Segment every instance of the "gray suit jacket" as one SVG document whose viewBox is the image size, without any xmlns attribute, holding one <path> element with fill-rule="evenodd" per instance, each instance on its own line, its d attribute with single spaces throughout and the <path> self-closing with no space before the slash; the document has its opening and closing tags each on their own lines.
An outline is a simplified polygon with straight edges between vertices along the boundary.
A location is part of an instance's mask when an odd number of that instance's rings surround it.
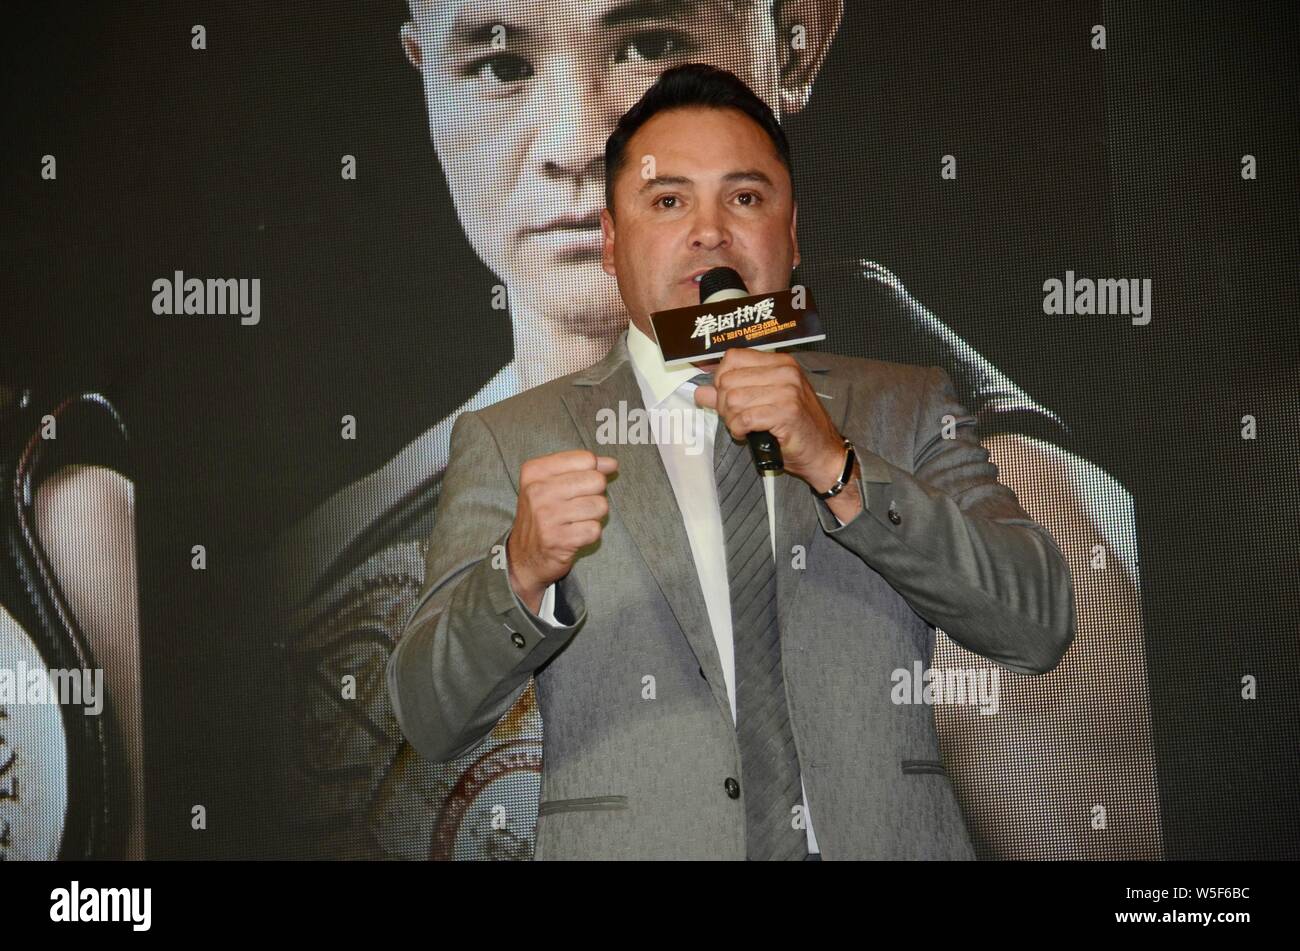
<svg viewBox="0 0 1300 951">
<path fill-rule="evenodd" d="M 598 445 L 597 414 L 602 407 L 643 406 L 624 338 L 592 368 L 457 418 L 421 596 L 386 669 L 393 708 L 404 735 L 420 753 L 438 762 L 475 750 L 534 678 L 545 742 L 535 858 L 745 858 L 745 814 L 731 778 L 745 788 L 727 691 L 685 528 L 656 445 Z M 776 487 L 778 610 L 784 674 L 797 752 L 823 859 L 974 858 L 973 848 L 939 753 L 931 706 L 893 702 L 893 671 L 929 664 L 937 625 L 961 644 L 1014 672 L 1040 673 L 1052 670 L 1073 640 L 1076 623 L 1072 584 L 1065 560 L 1050 535 L 1026 515 L 976 439 L 974 418 L 959 404 L 945 370 L 801 351 L 795 354 L 837 426 L 858 448 L 864 511 L 842 528 L 802 480 L 782 473 Z M 557 589 L 559 627 L 539 620 L 510 589 L 503 551 L 515 514 L 519 468 L 528 458 L 578 447 L 619 458 L 619 472 L 609 483 L 610 514 L 600 542 L 583 551 Z"/>
</svg>

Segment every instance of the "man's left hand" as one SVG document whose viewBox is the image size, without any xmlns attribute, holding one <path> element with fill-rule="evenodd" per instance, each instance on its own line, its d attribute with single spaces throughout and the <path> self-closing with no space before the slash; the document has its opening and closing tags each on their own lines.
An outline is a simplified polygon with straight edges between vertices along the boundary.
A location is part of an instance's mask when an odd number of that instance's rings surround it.
<svg viewBox="0 0 1300 951">
<path fill-rule="evenodd" d="M 695 395 L 696 406 L 716 409 L 725 426 L 736 439 L 744 439 L 750 431 L 769 431 L 779 443 L 785 471 L 803 480 L 819 493 L 828 490 L 842 474 L 845 452 L 841 437 L 799 364 L 791 355 L 734 347 L 726 351 L 720 363 L 713 365 L 714 386 L 698 386 Z"/>
</svg>

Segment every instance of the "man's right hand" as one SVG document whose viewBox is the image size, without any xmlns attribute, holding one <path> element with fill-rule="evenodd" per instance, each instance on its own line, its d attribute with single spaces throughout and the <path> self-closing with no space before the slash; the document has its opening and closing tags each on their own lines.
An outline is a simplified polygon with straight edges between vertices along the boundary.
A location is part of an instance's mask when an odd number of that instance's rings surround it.
<svg viewBox="0 0 1300 951">
<path fill-rule="evenodd" d="M 570 450 L 529 459 L 522 464 L 516 515 L 507 545 L 510 584 L 516 595 L 535 615 L 539 611 L 546 588 L 569 573 L 578 550 L 599 540 L 602 533 L 601 521 L 610 509 L 605 493 L 607 476 L 617 471 L 617 459 L 583 450 Z"/>
</svg>

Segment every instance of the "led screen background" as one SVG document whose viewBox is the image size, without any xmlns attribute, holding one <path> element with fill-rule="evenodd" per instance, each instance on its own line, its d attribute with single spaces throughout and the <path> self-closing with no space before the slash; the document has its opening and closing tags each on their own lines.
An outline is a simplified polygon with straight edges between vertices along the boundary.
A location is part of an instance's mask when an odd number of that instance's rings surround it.
<svg viewBox="0 0 1300 951">
<path fill-rule="evenodd" d="M 530 211 L 554 215 L 601 194 L 593 163 L 614 120 L 667 64 L 706 57 L 747 68 L 786 51 L 787 36 L 761 17 L 720 28 L 711 3 L 683 4 L 680 55 L 654 31 L 638 40 L 641 62 L 562 69 L 639 31 L 592 32 L 570 17 L 582 4 L 497 4 L 545 40 L 537 74 L 553 84 L 522 119 L 462 77 L 431 102 L 400 44 L 404 4 L 54 6 L 10 39 L 14 146 L 4 158 L 7 196 L 4 383 L 53 403 L 70 393 L 104 392 L 130 431 L 140 593 L 141 715 L 126 728 L 143 739 L 149 856 L 528 857 L 544 726 L 527 696 L 482 749 L 446 767 L 425 763 L 402 741 L 385 694 L 381 668 L 422 581 L 447 430 L 461 406 L 517 392 L 527 365 L 546 351 L 516 345 L 511 332 L 532 295 L 560 311 L 606 311 L 605 334 L 619 328 L 612 282 L 589 262 L 546 265 L 489 249 Z M 808 106 L 782 118 L 794 150 L 803 280 L 822 305 L 832 351 L 950 368 L 1007 483 L 1068 554 L 1079 598 L 1080 636 L 1059 670 L 1040 679 L 1003 675 L 1001 713 L 937 707 L 942 750 L 981 857 L 1294 857 L 1296 724 L 1283 699 L 1295 687 L 1297 468 L 1295 18 L 1284 6 L 1073 5 L 849 3 L 806 82 Z M 152 283 L 180 270 L 187 276 L 260 279 L 260 318 L 154 315 Z M 1151 279 L 1151 317 L 1044 314 L 1044 281 L 1066 277 Z M 939 636 L 936 665 L 983 664 Z M 568 350 L 554 373 L 593 362 Z M 56 156 L 57 179 L 40 177 L 44 155 Z M 1242 178 L 1243 155 L 1256 157 L 1258 176 Z M 835 5 L 785 4 L 803 13 Z"/>
</svg>

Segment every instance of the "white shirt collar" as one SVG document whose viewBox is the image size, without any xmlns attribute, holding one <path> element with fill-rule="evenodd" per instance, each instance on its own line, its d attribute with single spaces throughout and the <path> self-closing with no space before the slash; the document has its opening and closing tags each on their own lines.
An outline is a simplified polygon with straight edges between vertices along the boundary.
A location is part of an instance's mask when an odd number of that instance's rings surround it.
<svg viewBox="0 0 1300 951">
<path fill-rule="evenodd" d="M 644 384 L 643 392 L 647 390 L 653 399 L 653 406 L 658 406 L 663 400 L 701 372 L 690 364 L 671 369 L 665 366 L 657 343 L 648 336 L 633 323 L 629 322 L 627 344 L 629 354 L 635 371 Z"/>
</svg>

